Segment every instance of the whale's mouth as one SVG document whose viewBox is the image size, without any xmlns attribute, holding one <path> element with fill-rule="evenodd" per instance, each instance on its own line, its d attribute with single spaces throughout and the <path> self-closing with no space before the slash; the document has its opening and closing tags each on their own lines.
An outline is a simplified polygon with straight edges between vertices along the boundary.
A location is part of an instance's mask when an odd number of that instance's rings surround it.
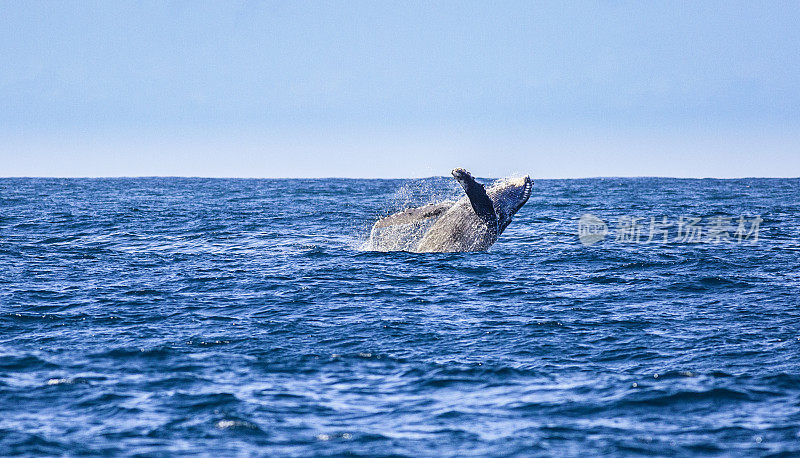
<svg viewBox="0 0 800 458">
<path fill-rule="evenodd" d="M 522 177 L 508 178 L 495 183 L 488 191 L 496 205 L 497 210 L 506 224 L 511 218 L 529 199 L 532 193 L 533 180 L 527 175 Z"/>
<path fill-rule="evenodd" d="M 527 174 L 524 178 L 524 185 L 523 195 L 519 207 L 520 207 L 526 203 L 530 197 L 532 190 L 533 182 Z"/>
<path fill-rule="evenodd" d="M 520 186 L 521 188 L 521 194 L 517 204 L 513 211 L 515 213 L 528 201 L 531 195 L 532 191 L 533 182 L 527 174 L 526 176 L 521 178 L 522 182 Z"/>
</svg>

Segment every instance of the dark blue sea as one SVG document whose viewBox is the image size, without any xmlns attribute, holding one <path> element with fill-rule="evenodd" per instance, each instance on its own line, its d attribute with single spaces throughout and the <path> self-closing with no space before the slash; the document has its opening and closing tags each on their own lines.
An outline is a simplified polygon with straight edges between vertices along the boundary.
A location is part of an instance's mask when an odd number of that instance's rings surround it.
<svg viewBox="0 0 800 458">
<path fill-rule="evenodd" d="M 800 179 L 612 179 L 536 180 L 531 198 L 489 252 L 432 254 L 365 251 L 371 223 L 395 210 L 459 195 L 453 179 L 393 180 L 286 180 L 139 178 L 131 179 L 0 179 L 0 455 L 21 455 L 396 456 L 504 456 L 649 455 L 798 456 L 800 444 Z M 591 213 L 596 242 L 582 244 L 578 221 Z"/>
</svg>

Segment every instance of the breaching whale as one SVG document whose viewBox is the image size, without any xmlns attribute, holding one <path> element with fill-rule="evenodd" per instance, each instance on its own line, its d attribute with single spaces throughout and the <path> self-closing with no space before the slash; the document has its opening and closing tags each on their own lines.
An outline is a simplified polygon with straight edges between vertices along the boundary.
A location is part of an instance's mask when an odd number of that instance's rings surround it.
<svg viewBox="0 0 800 458">
<path fill-rule="evenodd" d="M 485 251 L 493 244 L 511 221 L 513 216 L 529 199 L 533 182 L 529 176 L 500 180 L 487 189 L 475 180 L 470 173 L 463 169 L 457 168 L 452 171 L 453 176 L 464 189 L 466 195 L 458 201 L 446 201 L 409 209 L 390 215 L 377 221 L 372 228 L 368 245 L 369 249 L 379 251 L 449 252 Z"/>
</svg>

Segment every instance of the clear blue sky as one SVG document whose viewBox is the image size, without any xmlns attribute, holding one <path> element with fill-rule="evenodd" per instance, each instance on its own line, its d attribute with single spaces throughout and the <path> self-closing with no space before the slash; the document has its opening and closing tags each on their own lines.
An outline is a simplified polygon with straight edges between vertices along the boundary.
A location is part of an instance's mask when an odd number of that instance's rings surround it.
<svg viewBox="0 0 800 458">
<path fill-rule="evenodd" d="M 531 2 L 399 2 L 375 1 L 318 2 L 70 1 L 57 2 L 3 1 L 0 12 L 0 176 L 126 176 L 153 175 L 289 177 L 346 176 L 359 177 L 408 177 L 444 175 L 454 166 L 465 166 L 482 177 L 524 172 L 536 177 L 635 176 L 800 176 L 800 9 L 797 2 L 722 1 L 718 2 Z"/>
</svg>

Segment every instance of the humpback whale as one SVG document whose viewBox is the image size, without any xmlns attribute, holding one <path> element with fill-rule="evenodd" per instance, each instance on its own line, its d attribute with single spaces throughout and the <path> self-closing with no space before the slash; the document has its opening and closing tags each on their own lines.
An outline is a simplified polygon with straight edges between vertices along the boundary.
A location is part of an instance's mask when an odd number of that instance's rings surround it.
<svg viewBox="0 0 800 458">
<path fill-rule="evenodd" d="M 409 209 L 390 215 L 377 221 L 372 228 L 368 245 L 370 249 L 378 251 L 450 252 L 485 251 L 495 242 L 511 221 L 513 216 L 529 199 L 533 182 L 529 176 L 500 180 L 487 189 L 475 180 L 470 173 L 461 168 L 456 168 L 451 173 L 464 190 L 465 196 L 456 201 L 446 201 Z"/>
</svg>

